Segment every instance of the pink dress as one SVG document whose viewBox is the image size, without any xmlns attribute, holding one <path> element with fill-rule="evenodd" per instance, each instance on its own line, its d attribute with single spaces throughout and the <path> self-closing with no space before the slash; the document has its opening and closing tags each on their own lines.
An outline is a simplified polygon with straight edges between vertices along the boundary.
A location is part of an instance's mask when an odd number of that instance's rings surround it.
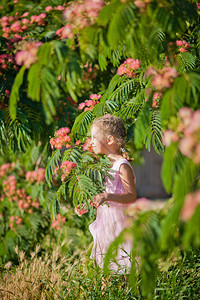
<svg viewBox="0 0 200 300">
<path fill-rule="evenodd" d="M 100 268 L 103 268 L 104 258 L 109 246 L 119 235 L 123 229 L 127 227 L 127 223 L 128 217 L 124 214 L 124 209 L 128 207 L 131 204 L 124 204 L 107 201 L 109 202 L 105 203 L 97 208 L 97 214 L 96 219 L 91 225 L 90 223 L 89 229 L 94 239 L 94 243 L 91 254 L 91 258 L 96 261 Z M 111 168 L 114 172 L 109 173 L 113 176 L 113 180 L 108 178 L 106 179 L 105 192 L 116 194 L 125 192 L 119 173 L 120 166 L 123 164 L 127 164 L 131 167 L 130 163 L 125 159 L 120 159 L 115 162 Z M 130 260 L 130 256 L 132 245 L 132 240 L 128 240 L 119 247 L 118 253 L 116 258 L 117 264 L 113 262 L 109 265 L 111 270 L 118 270 L 120 273 L 119 266 L 121 270 L 130 268 L 131 264 Z"/>
</svg>

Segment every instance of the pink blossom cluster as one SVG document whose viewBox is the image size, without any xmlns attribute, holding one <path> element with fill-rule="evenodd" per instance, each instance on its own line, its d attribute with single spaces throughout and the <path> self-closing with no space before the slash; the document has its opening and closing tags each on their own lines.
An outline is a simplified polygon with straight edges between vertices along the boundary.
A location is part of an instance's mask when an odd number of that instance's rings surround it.
<svg viewBox="0 0 200 300">
<path fill-rule="evenodd" d="M 143 197 L 144 198 L 141 198 L 137 199 L 135 203 L 132 205 L 135 211 L 144 211 L 148 210 L 152 202 L 152 201 L 148 199 Z"/>
<path fill-rule="evenodd" d="M 141 12 L 144 12 L 147 6 L 150 2 L 150 0 L 135 0 L 134 3 L 135 6 L 139 8 Z"/>
<path fill-rule="evenodd" d="M 96 78 L 98 69 L 98 65 L 93 65 L 91 64 L 87 63 L 82 67 L 84 67 L 84 71 L 83 76 L 86 81 L 90 80 L 94 80 Z"/>
<path fill-rule="evenodd" d="M 117 71 L 117 74 L 120 75 L 120 76 L 125 74 L 126 76 L 131 77 L 135 77 L 136 75 L 137 74 L 133 71 L 140 68 L 140 64 L 138 59 L 135 60 L 131 58 L 129 58 L 125 60 L 124 63 L 122 63 L 119 67 Z"/>
<path fill-rule="evenodd" d="M 13 163 L 6 163 L 0 166 L 0 178 L 5 177 L 3 176 L 7 175 L 8 172 L 12 171 L 15 165 L 14 161 Z"/>
<path fill-rule="evenodd" d="M 64 127 L 62 128 L 61 128 L 55 132 L 54 137 L 50 139 L 50 143 L 52 150 L 56 149 L 60 149 L 64 146 L 67 147 L 71 147 L 69 143 L 71 143 L 71 138 L 68 134 L 70 133 L 70 129 L 68 127 Z"/>
<path fill-rule="evenodd" d="M 16 33 L 12 36 L 13 37 L 9 39 L 11 42 L 16 44 L 17 43 L 21 41 L 26 39 L 26 37 L 23 37 Z M 12 50 L 12 46 L 8 44 L 7 43 L 9 51 L 11 48 Z"/>
<path fill-rule="evenodd" d="M 95 105 L 99 103 L 99 101 L 98 101 L 101 97 L 101 95 L 93 94 L 92 94 L 89 96 L 90 100 L 86 100 L 86 101 L 81 103 L 78 105 L 78 109 L 81 110 L 84 108 L 84 111 L 87 111 L 92 110 Z"/>
<path fill-rule="evenodd" d="M 19 65 L 23 65 L 23 64 L 28 68 L 34 63 L 37 61 L 37 52 L 39 48 L 42 44 L 42 42 L 37 42 L 29 41 L 31 42 L 24 41 L 21 47 L 21 50 L 16 53 L 15 59 L 17 64 Z"/>
<path fill-rule="evenodd" d="M 135 217 L 137 217 L 138 213 L 147 211 L 156 210 L 161 210 L 165 205 L 165 201 L 161 201 L 157 200 L 158 201 L 153 201 L 143 197 L 144 198 L 138 198 L 135 203 L 131 204 L 126 212 L 127 212 L 128 216 Z"/>
<path fill-rule="evenodd" d="M 16 202 L 19 209 L 29 213 L 33 213 L 33 210 L 34 208 L 39 209 L 40 203 L 39 205 L 39 200 L 40 199 L 36 198 L 35 202 L 30 195 L 27 195 L 26 191 L 23 187 L 22 189 L 17 188 L 17 184 L 16 177 L 14 175 L 8 176 L 7 180 L 4 180 L 3 183 L 3 193 L 0 198 L 0 201 L 2 201 L 6 198 L 4 197 L 8 197 L 10 202 Z"/>
<path fill-rule="evenodd" d="M 162 140 L 164 145 L 167 147 L 171 145 L 171 143 L 173 143 L 179 141 L 179 137 L 177 133 L 174 131 L 167 129 L 169 130 L 165 130 L 163 133 L 163 140 Z"/>
<path fill-rule="evenodd" d="M 47 23 L 43 20 L 47 17 L 46 13 L 42 13 L 39 15 L 33 15 L 30 17 L 30 21 L 28 18 L 26 18 L 29 14 L 29 12 L 25 12 L 22 16 L 19 16 L 17 12 L 15 15 L 16 16 L 5 16 L 0 19 L 0 23 L 2 27 L 3 32 L 4 32 L 3 36 L 6 38 L 7 38 L 15 33 L 21 33 L 27 30 L 29 25 L 36 23 L 40 26 L 43 26 Z"/>
<path fill-rule="evenodd" d="M 26 12 L 21 15 L 19 15 L 17 11 L 15 15 L 16 16 L 3 16 L 0 20 L 0 24 L 4 33 L 3 32 L 3 37 L 7 38 L 15 33 L 22 33 L 28 29 L 28 26 L 32 26 L 35 22 L 38 26 L 42 26 L 46 25 L 46 20 L 47 14 L 45 14 L 49 12 L 52 10 L 58 11 L 62 11 L 66 8 L 65 7 L 61 5 L 55 6 L 57 7 L 47 6 L 45 9 L 46 13 L 44 12 L 43 12 L 38 15 L 32 15 L 28 20 L 27 16 L 29 15 L 29 12 Z"/>
<path fill-rule="evenodd" d="M 60 170 L 60 168 L 56 166 L 53 170 L 53 174 L 54 176 L 58 175 L 58 174 Z"/>
<path fill-rule="evenodd" d="M 45 9 L 46 12 L 49 12 L 53 10 L 62 11 L 66 8 L 65 7 L 61 5 L 59 5 L 55 7 L 49 6 L 48 5 Z"/>
<path fill-rule="evenodd" d="M 40 26 L 44 26 L 46 23 L 44 20 L 46 17 L 47 16 L 46 13 L 42 13 L 39 15 L 32 15 L 30 18 L 30 24 L 36 23 Z M 29 24 L 29 19 L 28 22 Z"/>
<path fill-rule="evenodd" d="M 17 188 L 17 184 L 16 177 L 14 175 L 8 176 L 7 180 L 4 180 L 3 183 L 3 190 L 4 194 L 2 195 L 1 196 L 0 200 L 3 201 L 5 197 L 8 197 L 10 202 L 16 202 L 19 209 L 29 213 L 31 214 L 33 212 L 33 208 L 34 208 L 38 209 L 40 205 L 39 203 L 39 199 L 37 197 L 35 201 L 34 201 L 30 195 L 27 195 L 26 191 L 23 187 L 22 189 Z"/>
<path fill-rule="evenodd" d="M 83 150 L 86 151 L 93 152 L 93 148 L 91 143 L 91 139 L 89 138 L 88 137 L 83 145 Z"/>
<path fill-rule="evenodd" d="M 75 27 L 73 24 L 67 24 L 63 27 L 62 27 L 56 31 L 56 35 L 60 37 L 61 38 L 65 39 L 66 38 L 71 38 L 71 40 L 74 36 L 73 29 L 74 31 Z"/>
<path fill-rule="evenodd" d="M 6 27 L 10 25 L 10 23 L 11 23 L 17 18 L 14 16 L 4 16 L 0 18 L 0 23 L 2 27 Z"/>
<path fill-rule="evenodd" d="M 181 120 L 181 121 L 178 127 L 178 132 L 182 132 L 183 136 L 180 141 L 179 147 L 181 152 L 186 156 L 192 159 L 195 163 L 199 165 L 200 163 L 200 110 L 194 111 L 194 112 L 190 109 L 192 108 L 184 107 L 179 110 L 178 114 Z"/>
<path fill-rule="evenodd" d="M 75 208 L 75 213 L 80 217 L 82 217 L 83 214 L 88 212 L 88 207 L 82 203 L 81 207 L 80 204 Z M 93 202 L 90 200 L 89 201 L 89 205 L 94 207 L 97 208 L 97 205 Z"/>
<path fill-rule="evenodd" d="M 61 165 L 60 167 L 63 173 L 61 176 L 61 181 L 65 181 L 66 178 L 73 168 L 74 169 L 76 167 L 76 163 L 71 161 L 64 161 Z"/>
<path fill-rule="evenodd" d="M 23 221 L 22 217 L 18 216 L 10 216 L 9 219 L 9 226 L 11 230 L 14 230 L 15 224 L 19 227 L 22 223 Z"/>
<path fill-rule="evenodd" d="M 18 20 L 17 16 L 2 16 L 4 17 L 0 18 L 0 23 L 2 27 L 3 32 L 3 37 L 8 38 L 10 33 L 11 34 L 18 32 L 22 32 L 22 30 L 20 26 L 20 22 Z"/>
<path fill-rule="evenodd" d="M 66 218 L 61 215 L 62 214 L 57 214 L 56 218 L 53 218 L 51 222 L 51 226 L 52 228 L 57 230 L 61 230 L 62 225 L 65 223 Z"/>
<path fill-rule="evenodd" d="M 195 164 L 199 165 L 200 163 L 200 110 L 192 111 L 192 109 L 187 107 L 186 107 L 179 109 L 178 115 L 180 119 L 180 120 L 179 124 L 175 131 L 171 130 L 166 130 L 163 134 L 163 142 L 165 146 L 169 146 L 171 143 L 180 141 L 179 142 L 179 148 L 182 153 L 193 160 Z"/>
<path fill-rule="evenodd" d="M 1 196 L 1 200 L 4 200 L 5 197 L 8 197 L 10 202 L 14 201 L 18 201 L 19 199 L 24 198 L 26 197 L 26 193 L 25 189 L 17 189 L 16 185 L 16 181 L 12 180 L 12 178 L 8 177 L 8 180 L 3 182 L 4 188 L 3 186 L 3 190 L 4 194 L 2 195 Z"/>
<path fill-rule="evenodd" d="M 197 3 L 197 10 L 200 10 L 200 3 Z"/>
<path fill-rule="evenodd" d="M 10 91 L 9 90 L 5 90 L 5 94 L 8 99 L 10 96 Z"/>
<path fill-rule="evenodd" d="M 9 196 L 9 200 L 11 203 L 12 199 L 12 195 L 13 196 L 15 195 L 17 183 L 16 178 L 14 175 L 9 175 L 7 179 L 3 181 L 3 191 L 8 198 Z"/>
<path fill-rule="evenodd" d="M 45 9 L 46 12 L 48 12 L 52 10 L 54 8 L 51 6 L 47 6 Z"/>
<path fill-rule="evenodd" d="M 40 205 L 38 197 L 35 201 L 34 201 L 31 196 L 24 195 L 24 197 L 19 199 L 17 203 L 19 209 L 29 213 L 30 214 L 32 214 L 34 208 L 39 209 Z"/>
<path fill-rule="evenodd" d="M 80 146 L 82 142 L 79 140 L 78 139 L 75 143 L 75 145 L 79 146 L 79 144 Z"/>
<path fill-rule="evenodd" d="M 15 15 L 16 16 L 4 16 L 0 19 L 0 23 L 2 27 L 3 32 L 3 37 L 8 38 L 10 34 L 11 35 L 18 33 L 22 33 L 23 31 L 27 30 L 28 27 L 26 26 L 31 22 L 26 18 L 25 18 L 29 13 L 27 12 L 25 13 L 19 17 L 17 12 Z"/>
<path fill-rule="evenodd" d="M 153 96 L 153 101 L 152 106 L 153 108 L 157 108 L 158 104 L 159 104 L 158 100 L 161 98 L 161 94 L 159 93 L 154 93 Z"/>
<path fill-rule="evenodd" d="M 36 170 L 32 171 L 28 171 L 26 174 L 26 179 L 30 184 L 34 183 L 38 184 L 45 181 L 45 168 L 39 168 Z"/>
<path fill-rule="evenodd" d="M 83 203 L 82 203 L 81 207 L 79 204 L 75 209 L 75 213 L 80 217 L 82 217 L 83 214 L 88 212 L 88 208 L 86 206 L 86 209 Z"/>
<path fill-rule="evenodd" d="M 157 91 L 161 91 L 166 88 L 171 88 L 173 84 L 175 78 L 178 77 L 178 72 L 172 67 L 164 67 L 163 69 L 159 70 L 157 70 L 153 67 L 149 67 L 146 72 L 146 75 L 147 77 L 152 76 L 152 82 L 151 80 L 152 85 Z"/>
<path fill-rule="evenodd" d="M 14 59 L 13 55 L 7 54 L 1 54 L 0 57 L 0 69 L 6 69 L 8 64 L 14 64 Z"/>
<path fill-rule="evenodd" d="M 198 205 L 199 207 L 200 203 L 200 190 L 195 191 L 197 192 L 187 194 L 184 201 L 184 204 L 181 211 L 181 219 L 185 222 L 187 222 L 193 215 Z"/>
<path fill-rule="evenodd" d="M 66 9 L 65 9 L 63 14 L 66 21 L 66 25 L 65 25 L 63 30 L 65 38 L 69 38 L 73 37 L 73 33 L 74 29 L 78 30 L 82 30 L 87 27 L 95 23 L 96 20 L 100 11 L 104 6 L 104 1 L 102 0 L 86 0 L 82 1 L 74 1 L 70 3 Z"/>
<path fill-rule="evenodd" d="M 159 104 L 159 100 L 162 98 L 162 94 L 160 93 L 155 92 L 153 95 L 153 101 L 152 106 L 153 108 L 157 108 Z M 147 98 L 146 97 L 145 102 L 147 102 L 149 98 Z"/>
<path fill-rule="evenodd" d="M 179 50 L 179 52 L 183 52 L 181 53 L 186 52 L 189 51 L 186 49 L 190 48 L 190 47 L 189 43 L 184 40 L 177 40 L 176 42 L 176 46 L 180 47 Z"/>
</svg>

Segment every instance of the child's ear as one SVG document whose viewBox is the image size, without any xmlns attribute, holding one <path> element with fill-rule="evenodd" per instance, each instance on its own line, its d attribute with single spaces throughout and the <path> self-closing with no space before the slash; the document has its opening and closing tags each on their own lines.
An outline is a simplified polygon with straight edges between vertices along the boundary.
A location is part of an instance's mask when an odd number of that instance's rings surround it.
<svg viewBox="0 0 200 300">
<path fill-rule="evenodd" d="M 110 135 L 107 137 L 108 145 L 112 145 L 115 141 L 115 138 L 111 135 Z"/>
</svg>

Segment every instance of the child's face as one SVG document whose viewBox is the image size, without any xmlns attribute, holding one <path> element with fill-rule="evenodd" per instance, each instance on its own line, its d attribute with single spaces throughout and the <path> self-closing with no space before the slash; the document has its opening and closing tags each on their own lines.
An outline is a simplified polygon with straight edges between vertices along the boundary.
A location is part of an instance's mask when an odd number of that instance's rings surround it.
<svg viewBox="0 0 200 300">
<path fill-rule="evenodd" d="M 103 132 L 103 130 L 94 125 L 91 129 L 91 142 L 93 149 L 94 153 L 97 154 L 106 154 L 108 150 L 108 146 L 107 139 L 106 135 Z"/>
</svg>

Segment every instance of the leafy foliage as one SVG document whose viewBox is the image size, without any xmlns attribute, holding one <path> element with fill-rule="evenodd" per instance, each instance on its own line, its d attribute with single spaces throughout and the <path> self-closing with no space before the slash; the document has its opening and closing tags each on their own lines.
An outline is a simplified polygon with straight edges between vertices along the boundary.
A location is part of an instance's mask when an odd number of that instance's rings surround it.
<svg viewBox="0 0 200 300">
<path fill-rule="evenodd" d="M 84 145 L 82 146 L 74 146 L 69 148 L 64 151 L 61 158 L 60 150 L 58 149 L 53 153 L 51 158 L 48 163 L 46 170 L 46 175 L 47 181 L 50 186 L 53 181 L 52 172 L 53 174 L 55 169 L 60 167 L 60 171 L 62 175 L 63 164 L 68 161 L 75 163 L 75 167 L 66 173 L 63 171 L 64 176 L 63 182 L 60 186 L 52 202 L 50 211 L 53 217 L 57 212 L 56 208 L 59 204 L 62 199 L 62 197 L 71 199 L 72 203 L 76 207 L 83 204 L 89 206 L 89 202 L 92 201 L 94 195 L 98 194 L 104 190 L 105 176 L 113 176 L 108 173 L 109 168 L 109 162 L 107 158 L 96 157 L 92 152 L 91 154 L 88 150 L 84 150 Z"/>
<path fill-rule="evenodd" d="M 48 212 L 42 209 L 42 207 L 38 197 L 42 198 L 41 193 L 45 199 L 46 197 L 46 193 L 44 187 L 44 176 L 40 177 L 38 184 L 34 186 L 32 186 L 31 178 L 28 179 L 27 174 L 25 179 L 23 168 L 18 164 L 13 162 L 12 164 L 7 163 L 0 166 L 1 170 L 1 177 L 0 182 L 2 191 L 1 196 L 0 209 L 1 207 L 0 224 L 0 230 L 1 234 L 0 243 L 1 247 L 0 256 L 0 264 L 4 263 L 10 260 L 16 261 L 15 247 L 18 245 L 20 249 L 29 252 L 34 248 L 36 242 L 43 240 L 43 235 L 49 230 L 50 220 Z M 41 169 L 38 171 L 44 173 L 45 169 Z"/>
<path fill-rule="evenodd" d="M 162 5 L 159 0 L 142 1 L 142 7 L 135 1 L 112 0 L 106 4 L 89 26 L 79 28 L 73 23 L 75 34 L 63 36 L 66 21 L 62 12 L 66 7 L 64 1 L 49 0 L 37 2 L 22 1 L 18 3 L 2 1 L 1 17 L 11 17 L 5 26 L 5 19 L 1 18 L 0 59 L 0 150 L 6 161 L 12 161 L 14 155 L 19 159 L 24 151 L 28 158 L 35 157 L 37 168 L 43 155 L 45 160 L 51 156 L 46 169 L 46 176 L 49 186 L 55 181 L 53 171 L 67 160 L 76 163 L 75 167 L 59 186 L 43 193 L 41 189 L 26 187 L 28 192 L 34 197 L 38 196 L 43 206 L 49 207 L 52 215 L 56 215 L 63 198 L 71 198 L 74 205 L 85 203 L 104 188 L 104 178 L 102 170 L 107 171 L 107 161 L 101 158 L 96 158 L 79 146 L 64 150 L 56 150 L 52 155 L 48 142 L 56 129 L 66 126 L 72 127 L 72 144 L 78 139 L 84 141 L 89 132 L 90 124 L 94 118 L 108 113 L 120 116 L 123 120 L 128 131 L 129 144 L 140 149 L 145 146 L 150 152 L 152 144 L 157 153 L 163 153 L 162 180 L 168 193 L 172 193 L 173 203 L 167 214 L 145 213 L 132 225 L 134 242 L 140 247 L 133 246 L 133 257 L 141 256 L 141 268 L 139 272 L 142 282 L 142 293 L 147 297 L 152 297 L 158 266 L 157 262 L 162 257 L 166 258 L 176 246 L 186 249 L 199 247 L 199 206 L 187 223 L 179 219 L 188 193 L 196 193 L 199 189 L 198 162 L 182 153 L 179 139 L 163 146 L 163 131 L 169 130 L 176 134 L 180 133 L 180 117 L 177 113 L 186 106 L 194 112 L 199 112 L 200 80 L 199 70 L 200 66 L 199 9 L 197 2 L 188 0 L 162 1 Z M 16 232 L 7 228 L 9 213 L 6 207 L 17 206 L 7 199 L 1 202 L 4 221 L 1 223 L 4 241 L 0 244 L 0 254 L 10 253 L 20 235 L 24 249 L 29 249 L 31 242 L 28 238 L 31 226 L 35 234 L 43 226 L 36 212 L 30 216 L 25 216 L 23 225 L 15 228 Z M 94 92 L 102 95 L 100 102 L 90 110 L 81 112 L 77 108 L 77 104 L 83 102 Z M 23 54 L 27 46 L 26 41 L 30 46 L 36 42 L 42 43 L 30 62 L 29 58 L 19 62 L 16 55 Z M 118 69 L 127 58 L 138 59 L 139 66 L 128 75 Z M 110 249 L 106 261 L 112 258 L 112 249 L 116 252 L 124 233 L 122 233 Z M 136 284 L 135 274 L 136 269 L 133 262 L 130 276 Z M 22 15 L 27 12 L 27 25 L 22 29 Z M 40 144 L 41 157 L 31 149 Z M 29 159 L 25 159 L 27 168 L 33 168 Z M 14 33 L 19 33 L 21 37 L 13 40 Z M 34 20 L 35 16 L 42 18 L 39 22 Z M 197 127 L 195 138 L 200 134 Z M 194 148 L 199 143 L 196 138 Z M 32 48 L 25 54 L 30 55 Z"/>
</svg>

